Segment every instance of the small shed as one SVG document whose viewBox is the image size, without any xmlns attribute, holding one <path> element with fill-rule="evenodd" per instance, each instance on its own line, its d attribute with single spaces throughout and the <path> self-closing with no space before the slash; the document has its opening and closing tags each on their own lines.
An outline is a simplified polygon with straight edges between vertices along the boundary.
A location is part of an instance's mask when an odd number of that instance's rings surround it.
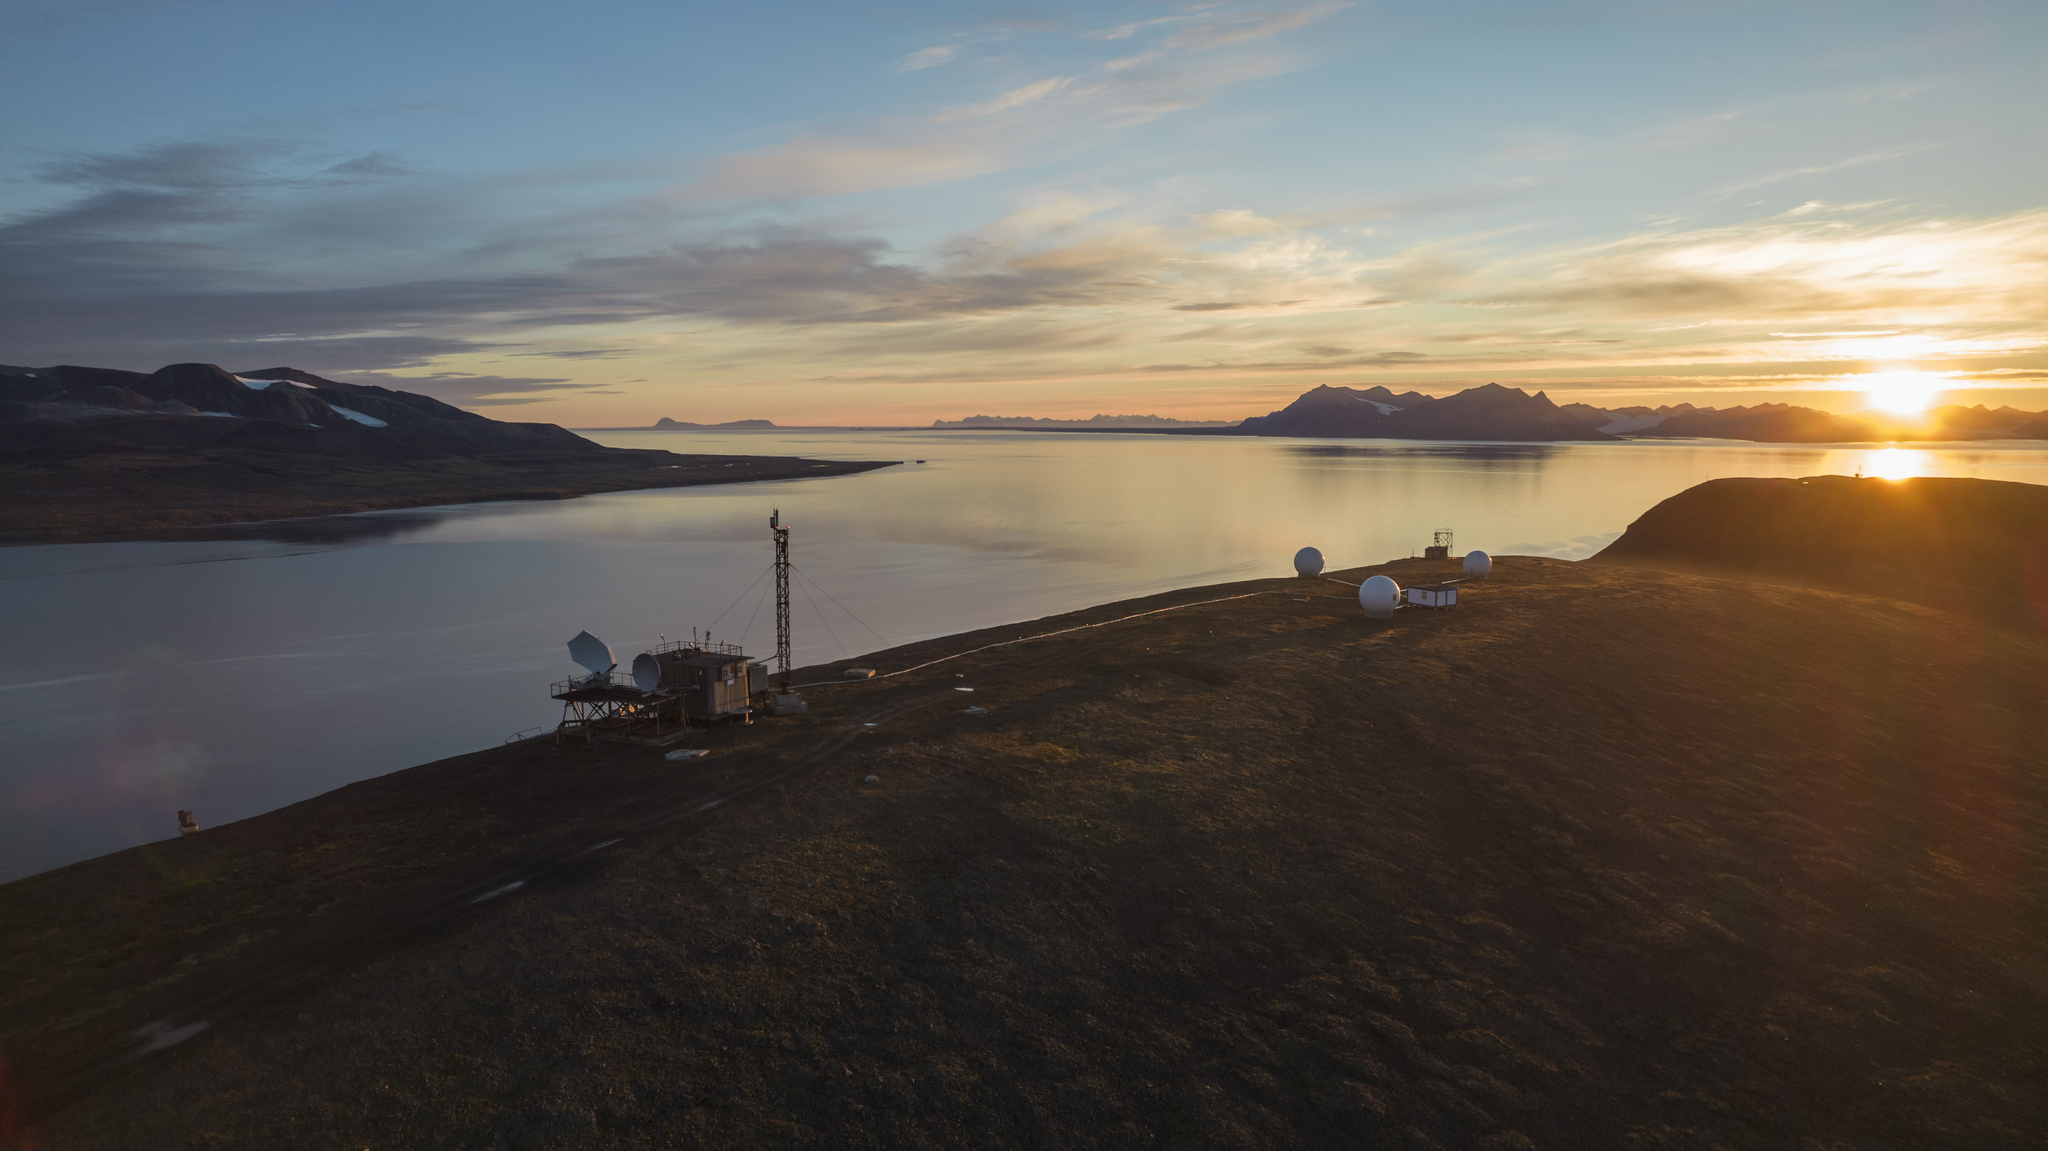
<svg viewBox="0 0 2048 1151">
<path fill-rule="evenodd" d="M 1457 588 L 1450 583 L 1412 585 L 1404 589 L 1407 605 L 1434 609 L 1455 607 L 1457 603 Z"/>
<path fill-rule="evenodd" d="M 692 721 L 748 715 L 751 690 L 750 661 L 735 644 L 666 644 L 654 652 L 661 671 L 661 689 L 677 696 L 681 700 L 684 716 Z"/>
</svg>

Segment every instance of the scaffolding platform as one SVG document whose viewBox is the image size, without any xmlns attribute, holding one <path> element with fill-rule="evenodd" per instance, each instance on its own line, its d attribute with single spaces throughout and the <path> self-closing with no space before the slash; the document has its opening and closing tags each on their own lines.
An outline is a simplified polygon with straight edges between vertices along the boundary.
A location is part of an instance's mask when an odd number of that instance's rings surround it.
<svg viewBox="0 0 2048 1151">
<path fill-rule="evenodd" d="M 564 704 L 563 717 L 555 732 L 558 742 L 565 736 L 581 736 L 587 743 L 600 740 L 646 746 L 661 747 L 680 741 L 694 731 L 685 718 L 680 695 L 667 691 L 646 692 L 634 685 L 613 680 L 592 682 L 593 676 L 551 684 L 550 696 Z"/>
</svg>

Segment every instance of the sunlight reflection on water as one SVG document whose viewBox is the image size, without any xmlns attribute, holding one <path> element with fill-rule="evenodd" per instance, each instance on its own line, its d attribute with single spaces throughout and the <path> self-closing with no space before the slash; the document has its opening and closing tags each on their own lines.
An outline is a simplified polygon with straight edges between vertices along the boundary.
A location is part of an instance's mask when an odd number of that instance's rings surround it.
<svg viewBox="0 0 2048 1151">
<path fill-rule="evenodd" d="M 1930 464 L 1929 453 L 1922 450 L 1892 447 L 1869 452 L 1861 463 L 1862 474 L 1895 481 L 1926 475 Z"/>
</svg>

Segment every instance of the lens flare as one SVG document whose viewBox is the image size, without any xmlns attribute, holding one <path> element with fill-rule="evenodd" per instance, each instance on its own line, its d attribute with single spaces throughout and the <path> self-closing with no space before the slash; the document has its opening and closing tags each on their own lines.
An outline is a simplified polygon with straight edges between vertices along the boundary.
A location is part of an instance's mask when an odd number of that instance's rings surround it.
<svg viewBox="0 0 2048 1151">
<path fill-rule="evenodd" d="M 1875 408 L 1898 415 L 1917 415 L 1927 410 L 1941 393 L 1945 380 L 1935 373 L 1916 371 L 1893 371 L 1868 374 L 1862 379 L 1870 403 Z"/>
</svg>

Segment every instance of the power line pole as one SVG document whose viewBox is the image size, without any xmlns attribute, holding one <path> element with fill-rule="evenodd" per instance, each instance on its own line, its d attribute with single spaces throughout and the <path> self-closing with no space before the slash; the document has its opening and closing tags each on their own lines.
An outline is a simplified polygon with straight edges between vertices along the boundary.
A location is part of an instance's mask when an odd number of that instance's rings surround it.
<svg viewBox="0 0 2048 1151">
<path fill-rule="evenodd" d="M 779 524 L 779 507 L 771 515 L 771 528 L 773 532 L 775 548 L 774 572 L 775 576 L 777 651 L 781 689 L 785 693 L 790 692 L 793 673 L 791 662 L 791 630 L 789 584 L 789 528 Z"/>
</svg>

